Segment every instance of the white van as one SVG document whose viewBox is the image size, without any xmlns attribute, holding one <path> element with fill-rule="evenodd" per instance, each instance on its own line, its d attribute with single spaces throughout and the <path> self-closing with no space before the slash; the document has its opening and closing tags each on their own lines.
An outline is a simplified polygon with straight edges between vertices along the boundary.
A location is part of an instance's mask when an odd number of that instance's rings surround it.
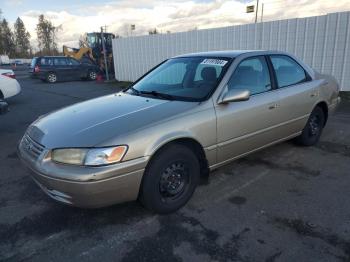
<svg viewBox="0 0 350 262">
<path fill-rule="evenodd" d="M 8 56 L 6 55 L 0 55 L 0 65 L 10 65 L 10 60 Z"/>
</svg>

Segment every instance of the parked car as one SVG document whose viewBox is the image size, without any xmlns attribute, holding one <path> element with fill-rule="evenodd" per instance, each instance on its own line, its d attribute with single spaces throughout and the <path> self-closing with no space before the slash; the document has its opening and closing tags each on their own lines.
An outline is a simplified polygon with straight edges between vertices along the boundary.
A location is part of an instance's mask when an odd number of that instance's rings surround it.
<svg viewBox="0 0 350 262">
<path fill-rule="evenodd" d="M 14 60 L 13 63 L 15 65 L 23 65 L 24 64 L 22 60 Z"/>
<path fill-rule="evenodd" d="M 124 91 L 70 106 L 40 118 L 30 125 L 19 144 L 19 156 L 32 171 L 33 178 L 50 197 L 66 204 L 84 207 L 99 207 L 132 200 L 140 199 L 144 206 L 158 213 L 170 213 L 183 206 L 193 194 L 201 176 L 206 176 L 210 171 L 241 157 L 271 145 L 294 138 L 300 145 L 309 146 L 316 144 L 328 119 L 339 103 L 339 87 L 333 77 L 320 74 L 292 55 L 282 52 L 260 51 L 224 51 L 182 55 L 167 60 L 146 74 Z"/>
<path fill-rule="evenodd" d="M 0 69 L 0 99 L 6 99 L 10 97 L 14 96 L 20 93 L 21 89 L 21 87 L 17 80 L 15 79 L 15 75 L 13 71 L 12 70 L 4 69 Z"/>
<path fill-rule="evenodd" d="M 8 112 L 8 104 L 4 101 L 0 99 L 0 115 L 4 114 Z"/>
<path fill-rule="evenodd" d="M 95 80 L 99 69 L 96 65 L 84 63 L 81 63 L 77 60 L 73 58 L 61 56 L 45 56 L 41 57 L 33 57 L 29 72 L 32 78 L 38 78 L 42 80 L 47 82 L 54 83 L 58 81 L 77 80 L 84 79 Z"/>
</svg>

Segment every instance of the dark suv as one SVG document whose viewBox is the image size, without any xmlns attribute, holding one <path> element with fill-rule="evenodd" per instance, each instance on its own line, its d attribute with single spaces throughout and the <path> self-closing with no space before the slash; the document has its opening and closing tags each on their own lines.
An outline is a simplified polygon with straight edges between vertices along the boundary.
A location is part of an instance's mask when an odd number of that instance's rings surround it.
<svg viewBox="0 0 350 262">
<path fill-rule="evenodd" d="M 44 81 L 52 83 L 59 81 L 75 80 L 84 79 L 95 80 L 97 76 L 99 70 L 97 66 L 92 64 L 85 63 L 81 63 L 77 60 L 73 58 L 61 56 L 44 56 L 42 57 L 34 57 L 31 63 L 29 72 L 33 78 L 38 78 Z"/>
</svg>

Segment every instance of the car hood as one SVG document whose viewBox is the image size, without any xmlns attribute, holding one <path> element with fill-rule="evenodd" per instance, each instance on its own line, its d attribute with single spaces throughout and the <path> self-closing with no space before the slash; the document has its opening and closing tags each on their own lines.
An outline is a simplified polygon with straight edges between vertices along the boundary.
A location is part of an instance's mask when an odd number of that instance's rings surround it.
<svg viewBox="0 0 350 262">
<path fill-rule="evenodd" d="M 47 148 L 86 147 L 95 147 L 107 140 L 135 131 L 185 112 L 198 104 L 193 102 L 171 101 L 131 95 L 121 92 L 116 94 L 106 96 L 73 105 L 59 110 L 39 118 L 28 128 L 27 133 L 30 137 Z"/>
</svg>

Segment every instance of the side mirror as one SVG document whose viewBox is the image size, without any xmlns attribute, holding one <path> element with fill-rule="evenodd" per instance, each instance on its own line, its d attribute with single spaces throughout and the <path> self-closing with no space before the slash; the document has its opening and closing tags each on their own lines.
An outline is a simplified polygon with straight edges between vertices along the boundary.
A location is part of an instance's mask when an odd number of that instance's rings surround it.
<svg viewBox="0 0 350 262">
<path fill-rule="evenodd" d="M 7 113 L 8 111 L 8 104 L 4 101 L 0 100 L 0 115 L 3 114 Z"/>
<path fill-rule="evenodd" d="M 223 95 L 221 101 L 220 100 L 219 104 L 225 104 L 230 102 L 234 102 L 245 101 L 249 100 L 250 95 L 250 91 L 249 90 L 241 89 L 232 89 L 230 90 L 229 90 Z"/>
</svg>

